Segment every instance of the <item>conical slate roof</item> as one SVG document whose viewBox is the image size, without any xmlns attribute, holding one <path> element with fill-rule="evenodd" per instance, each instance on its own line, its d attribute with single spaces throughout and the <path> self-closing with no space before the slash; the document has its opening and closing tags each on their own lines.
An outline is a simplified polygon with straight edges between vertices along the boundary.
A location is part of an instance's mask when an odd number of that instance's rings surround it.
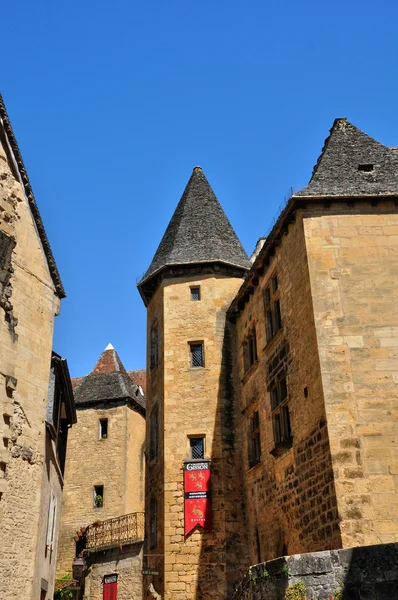
<svg viewBox="0 0 398 600">
<path fill-rule="evenodd" d="M 145 410 L 145 399 L 141 394 L 138 386 L 129 377 L 117 353 L 110 343 L 100 357 L 91 373 L 84 378 L 74 391 L 75 405 L 89 405 L 101 403 L 111 402 L 124 399 L 133 401 L 139 409 Z"/>
<path fill-rule="evenodd" d="M 332 128 L 314 170 L 309 184 L 294 196 L 372 196 L 398 193 L 398 151 L 378 142 L 360 130 L 343 118 L 335 120 Z"/>
<path fill-rule="evenodd" d="M 149 268 L 140 282 L 140 286 L 147 280 L 167 266 L 215 262 L 220 262 L 245 269 L 250 268 L 250 261 L 201 168 L 195 167 L 177 207 L 156 252 Z"/>
</svg>

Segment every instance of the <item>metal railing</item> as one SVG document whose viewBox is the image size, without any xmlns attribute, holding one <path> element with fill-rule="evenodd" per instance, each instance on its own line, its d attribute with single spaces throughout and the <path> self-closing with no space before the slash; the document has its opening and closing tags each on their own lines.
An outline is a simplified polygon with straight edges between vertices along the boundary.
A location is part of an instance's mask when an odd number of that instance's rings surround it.
<svg viewBox="0 0 398 600">
<path fill-rule="evenodd" d="M 85 549 L 92 551 L 125 545 L 129 544 L 144 538 L 144 512 L 132 513 L 114 518 L 95 522 L 86 528 L 85 537 Z"/>
</svg>

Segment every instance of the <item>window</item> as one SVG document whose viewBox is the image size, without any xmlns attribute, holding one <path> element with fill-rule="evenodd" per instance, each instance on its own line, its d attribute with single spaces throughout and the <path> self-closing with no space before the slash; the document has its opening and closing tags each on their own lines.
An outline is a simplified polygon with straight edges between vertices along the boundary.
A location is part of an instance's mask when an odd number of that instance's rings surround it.
<svg viewBox="0 0 398 600">
<path fill-rule="evenodd" d="M 291 433 L 290 418 L 288 404 L 288 393 L 286 381 L 286 377 L 276 382 L 270 389 L 273 430 L 275 446 L 285 445 L 290 442 L 292 437 Z"/>
<path fill-rule="evenodd" d="M 191 367 L 204 367 L 204 362 L 203 343 L 190 343 L 190 361 Z"/>
<path fill-rule="evenodd" d="M 280 308 L 279 293 L 278 280 L 276 275 L 271 280 L 270 285 L 264 290 L 264 308 L 265 314 L 266 338 L 267 344 L 274 336 L 282 327 L 282 322 Z"/>
<path fill-rule="evenodd" d="M 149 535 L 150 549 L 153 549 L 157 547 L 157 500 L 152 497 L 150 504 L 150 530 Z"/>
<path fill-rule="evenodd" d="M 257 361 L 257 351 L 256 332 L 255 327 L 253 327 L 243 344 L 243 352 L 244 372 L 246 373 L 251 366 Z"/>
<path fill-rule="evenodd" d="M 102 508 L 104 503 L 104 486 L 102 485 L 97 485 L 99 486 L 94 486 L 94 507 L 97 508 Z"/>
<path fill-rule="evenodd" d="M 201 297 L 200 296 L 200 286 L 190 287 L 191 293 L 191 300 L 194 301 L 200 301 Z"/>
<path fill-rule="evenodd" d="M 99 422 L 99 439 L 107 439 L 108 435 L 108 419 L 100 419 Z"/>
<path fill-rule="evenodd" d="M 56 527 L 57 507 L 57 500 L 52 491 L 51 493 L 49 503 L 46 539 L 46 545 L 48 550 L 53 550 L 54 546 L 55 538 Z"/>
<path fill-rule="evenodd" d="M 153 369 L 158 366 L 159 351 L 158 344 L 158 324 L 156 323 L 151 327 L 150 344 L 150 368 Z"/>
<path fill-rule="evenodd" d="M 358 165 L 358 170 L 364 172 L 372 172 L 374 168 L 374 165 L 372 164 L 362 164 Z"/>
<path fill-rule="evenodd" d="M 249 469 L 255 465 L 260 462 L 261 451 L 260 432 L 259 414 L 256 410 L 252 415 L 249 420 Z"/>
<path fill-rule="evenodd" d="M 158 424 L 158 409 L 157 407 L 152 410 L 151 414 L 150 425 L 150 461 L 158 457 L 158 433 L 159 429 Z"/>
<path fill-rule="evenodd" d="M 193 437 L 189 439 L 190 445 L 191 458 L 194 459 L 203 459 L 204 457 L 204 437 L 197 437 L 193 438 Z"/>
</svg>

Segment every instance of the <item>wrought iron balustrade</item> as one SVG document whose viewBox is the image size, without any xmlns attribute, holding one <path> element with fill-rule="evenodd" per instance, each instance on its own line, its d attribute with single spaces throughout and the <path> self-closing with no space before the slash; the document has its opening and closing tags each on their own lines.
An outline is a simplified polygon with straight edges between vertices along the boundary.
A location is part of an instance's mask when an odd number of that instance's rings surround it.
<svg viewBox="0 0 398 600">
<path fill-rule="evenodd" d="M 85 533 L 85 549 L 92 551 L 125 545 L 129 544 L 144 538 L 144 513 L 131 513 L 114 518 L 96 522 L 87 527 Z"/>
</svg>

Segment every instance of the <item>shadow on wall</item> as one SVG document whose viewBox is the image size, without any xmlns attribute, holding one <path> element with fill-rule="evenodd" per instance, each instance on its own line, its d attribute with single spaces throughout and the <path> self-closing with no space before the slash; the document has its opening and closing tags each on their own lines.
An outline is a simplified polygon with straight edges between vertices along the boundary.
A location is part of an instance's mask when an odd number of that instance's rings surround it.
<svg viewBox="0 0 398 600">
<path fill-rule="evenodd" d="M 198 600 L 223 600 L 231 594 L 240 580 L 249 562 L 247 550 L 241 466 L 240 461 L 236 455 L 236 441 L 234 437 L 235 401 L 232 361 L 232 336 L 231 325 L 225 323 L 225 311 L 220 311 L 217 315 L 217 326 L 225 328 L 222 349 L 222 358 L 211 460 L 212 519 L 213 523 L 212 533 L 205 533 L 201 529 L 202 541 L 196 595 L 192 597 Z"/>
<path fill-rule="evenodd" d="M 398 600 L 398 544 L 397 543 L 319 552 L 283 557 L 251 567 L 241 581 L 237 590 L 230 600 L 285 600 L 289 599 L 324 600 Z"/>
</svg>

